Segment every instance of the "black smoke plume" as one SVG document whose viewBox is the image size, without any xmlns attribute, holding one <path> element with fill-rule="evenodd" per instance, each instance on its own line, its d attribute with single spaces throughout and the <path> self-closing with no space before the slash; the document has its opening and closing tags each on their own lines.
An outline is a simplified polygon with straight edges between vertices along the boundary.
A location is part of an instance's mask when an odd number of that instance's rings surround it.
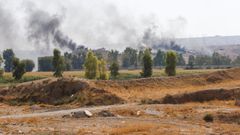
<svg viewBox="0 0 240 135">
<path fill-rule="evenodd" d="M 62 48 L 66 48 L 71 50 L 75 50 L 77 44 L 74 42 L 60 30 L 61 20 L 62 22 L 62 17 L 57 15 L 51 15 L 48 13 L 41 10 L 35 10 L 30 13 L 29 19 L 27 27 L 28 31 L 28 39 L 34 43 L 36 45 L 42 49 L 50 49 L 51 45 L 53 45 Z"/>
</svg>

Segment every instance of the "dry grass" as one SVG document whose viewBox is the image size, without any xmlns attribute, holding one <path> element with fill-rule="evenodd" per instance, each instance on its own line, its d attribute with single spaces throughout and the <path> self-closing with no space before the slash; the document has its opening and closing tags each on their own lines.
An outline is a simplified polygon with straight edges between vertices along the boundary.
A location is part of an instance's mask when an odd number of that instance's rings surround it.
<svg viewBox="0 0 240 135">
<path fill-rule="evenodd" d="M 218 69 L 201 69 L 191 70 L 177 69 L 177 75 L 195 74 L 208 73 L 220 70 Z M 141 70 L 120 70 L 120 78 L 122 78 L 123 80 L 124 77 L 129 78 L 134 77 L 132 78 L 139 77 Z M 29 77 L 27 76 L 40 77 L 53 77 L 53 72 L 28 72 L 23 76 Z M 84 76 L 84 71 L 67 71 L 62 74 L 66 77 L 78 77 L 83 78 Z M 153 72 L 153 76 L 156 77 L 162 76 L 166 76 L 164 69 L 154 69 Z M 4 77 L 10 77 L 13 75 L 10 73 L 4 73 Z M 126 77 L 129 76 L 131 77 Z"/>
<path fill-rule="evenodd" d="M 149 131 L 157 128 L 158 126 L 156 124 L 148 123 L 142 124 L 144 123 L 140 124 L 134 123 L 135 124 L 131 123 L 132 124 L 128 123 L 130 124 L 122 124 L 121 126 L 109 129 L 105 129 L 104 132 L 108 133 L 110 135 L 123 135 L 128 134 L 141 133 L 141 134 L 145 133 L 145 134 L 149 132 Z"/>
</svg>

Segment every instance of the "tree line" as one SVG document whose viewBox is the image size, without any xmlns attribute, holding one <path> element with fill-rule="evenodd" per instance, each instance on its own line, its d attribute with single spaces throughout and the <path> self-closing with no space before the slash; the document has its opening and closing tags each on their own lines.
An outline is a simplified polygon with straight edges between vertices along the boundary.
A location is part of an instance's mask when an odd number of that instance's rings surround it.
<svg viewBox="0 0 240 135">
<path fill-rule="evenodd" d="M 153 53 L 151 49 L 139 50 L 129 47 L 127 47 L 121 54 L 116 50 L 109 51 L 104 49 L 96 50 L 90 50 L 82 46 L 77 48 L 77 50 L 71 53 L 66 52 L 62 56 L 60 51 L 55 48 L 53 52 L 53 56 L 39 57 L 38 60 L 38 71 L 55 71 L 55 76 L 60 77 L 63 71 L 85 69 L 85 77 L 92 79 L 108 79 L 107 70 L 111 71 L 110 77 L 115 78 L 119 74 L 118 71 L 121 68 L 135 68 L 140 67 L 144 70 L 140 73 L 142 77 L 147 77 L 152 75 L 152 66 L 165 67 L 166 73 L 169 75 L 175 75 L 175 70 L 176 66 L 185 66 L 192 69 L 196 66 L 221 65 L 240 65 L 240 55 L 234 60 L 232 61 L 228 56 L 224 56 L 216 52 L 211 55 L 199 55 L 195 56 L 191 55 L 188 58 L 187 63 L 184 58 L 183 54 L 172 51 L 164 51 L 159 49 L 157 52 Z M 14 77 L 17 79 L 22 78 L 18 76 L 22 76 L 26 72 L 30 72 L 34 69 L 35 65 L 32 60 L 28 59 L 21 60 L 15 56 L 15 54 L 12 49 L 4 50 L 2 56 L 0 54 L 0 67 L 4 62 L 4 70 L 0 69 L 0 75 L 3 74 L 3 71 L 8 72 L 12 72 Z M 94 69 L 94 71 L 88 70 L 88 66 L 90 69 Z"/>
</svg>

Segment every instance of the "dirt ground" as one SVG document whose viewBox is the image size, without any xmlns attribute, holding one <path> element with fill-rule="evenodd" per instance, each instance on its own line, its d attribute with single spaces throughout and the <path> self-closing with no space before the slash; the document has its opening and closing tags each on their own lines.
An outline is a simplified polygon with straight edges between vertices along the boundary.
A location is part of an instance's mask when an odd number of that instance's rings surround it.
<svg viewBox="0 0 240 135">
<path fill-rule="evenodd" d="M 21 84 L 13 87 L 5 88 L 0 90 L 1 95 L 0 99 L 2 103 L 0 103 L 0 134 L 72 134 L 103 135 L 107 134 L 112 135 L 132 134 L 136 135 L 183 134 L 231 134 L 235 135 L 240 134 L 240 107 L 235 105 L 235 100 L 240 97 L 234 93 L 240 89 L 240 69 L 231 69 L 207 74 L 186 75 L 184 76 L 141 79 L 122 81 L 93 81 L 78 79 L 67 78 L 60 80 L 50 78 L 43 80 Z M 142 100 L 158 100 L 170 95 L 184 102 L 180 104 L 143 104 Z M 84 110 L 88 110 L 94 115 L 90 117 L 74 117 L 71 112 L 78 112 Z M 200 103 L 198 99 L 198 95 L 212 97 L 210 98 L 202 98 Z M 207 115 L 211 118 L 212 121 L 203 120 Z M 54 101 L 60 99 L 63 101 L 56 105 Z M 189 94 L 192 97 L 196 98 L 189 98 Z M 185 95 L 180 97 L 179 95 Z"/>
</svg>

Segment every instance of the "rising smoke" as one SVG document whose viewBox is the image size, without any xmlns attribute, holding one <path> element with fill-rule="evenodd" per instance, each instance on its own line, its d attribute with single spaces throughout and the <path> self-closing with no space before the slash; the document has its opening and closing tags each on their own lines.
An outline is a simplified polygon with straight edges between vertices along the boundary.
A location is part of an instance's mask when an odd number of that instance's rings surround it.
<svg viewBox="0 0 240 135">
<path fill-rule="evenodd" d="M 52 44 L 61 48 L 66 48 L 71 50 L 75 50 L 76 46 L 77 46 L 75 42 L 74 42 L 60 30 L 60 27 L 62 19 L 61 16 L 55 15 L 51 15 L 41 10 L 33 10 L 30 12 L 29 21 L 27 25 L 28 33 L 28 38 L 29 40 L 34 42 L 35 45 L 40 46 L 45 49 L 50 49 L 51 47 Z"/>
<path fill-rule="evenodd" d="M 136 18 L 133 16 L 126 14 L 120 13 L 115 5 L 108 3 L 106 3 L 101 0 L 100 2 L 86 2 L 80 1 L 77 6 L 64 3 L 63 7 L 66 7 L 66 12 L 62 13 L 61 10 L 54 12 L 50 12 L 42 6 L 36 5 L 37 2 L 28 2 L 28 4 L 23 4 L 22 8 L 26 17 L 22 20 L 16 20 L 5 12 L 0 5 L 0 20 L 1 24 L 0 28 L 0 32 L 5 33 L 0 35 L 1 43 L 8 44 L 4 48 L 15 48 L 21 46 L 21 44 L 26 44 L 34 49 L 34 50 L 46 55 L 51 53 L 52 48 L 56 47 L 71 50 L 75 50 L 79 44 L 86 44 L 86 47 L 95 48 L 104 47 L 108 49 L 123 49 L 128 46 L 136 48 L 140 46 L 150 47 L 154 49 L 163 48 L 169 48 L 171 41 L 174 40 L 174 34 L 179 31 L 177 29 L 171 30 L 171 28 L 178 28 L 178 26 L 173 27 L 172 25 L 184 24 L 183 18 L 172 20 L 170 28 L 163 29 L 159 28 L 159 24 L 154 22 L 154 19 L 148 18 L 148 20 L 151 20 L 149 24 L 141 21 L 144 18 Z M 20 27 L 24 29 L 21 38 L 26 40 L 24 43 L 20 42 L 16 42 L 16 36 L 13 31 L 15 31 L 14 22 L 21 24 Z M 43 5 L 47 4 L 44 1 Z M 23 21 L 24 19 L 24 23 L 19 23 Z M 94 8 L 94 11 L 90 8 Z"/>
</svg>

